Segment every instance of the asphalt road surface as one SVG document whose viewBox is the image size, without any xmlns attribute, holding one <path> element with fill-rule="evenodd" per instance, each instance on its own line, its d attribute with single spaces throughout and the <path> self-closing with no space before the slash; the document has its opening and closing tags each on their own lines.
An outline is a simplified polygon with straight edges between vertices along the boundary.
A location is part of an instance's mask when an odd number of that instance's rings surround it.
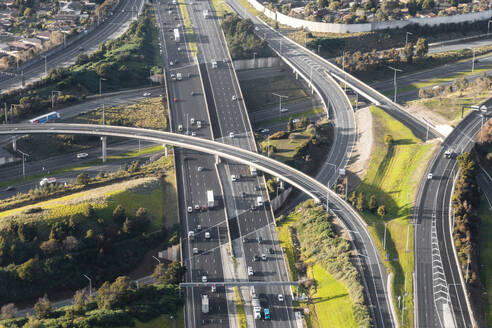
<svg viewBox="0 0 492 328">
<path fill-rule="evenodd" d="M 175 156 L 181 226 L 183 263 L 188 267 L 186 278 L 187 282 L 201 282 L 204 276 L 209 283 L 224 281 L 221 246 L 228 242 L 227 225 L 225 219 L 222 194 L 215 166 L 215 157 L 191 150 L 176 148 Z M 212 139 L 211 127 L 207 111 L 198 69 L 184 40 L 183 23 L 179 8 L 170 1 L 154 2 L 157 14 L 163 58 L 167 72 L 168 90 L 169 94 L 172 131 L 181 131 L 187 134 L 193 134 L 201 138 Z M 192 288 L 185 291 L 185 320 L 188 327 L 229 327 L 230 316 L 224 288 L 219 286 L 214 294 L 209 287 Z M 201 296 L 205 294 L 209 296 L 210 310 L 208 314 L 202 313 Z M 212 209 L 207 209 L 207 190 L 213 190 L 216 206 Z M 173 30 L 180 23 L 181 39 L 178 43 L 174 38 Z M 170 76 L 182 73 L 183 79 L 179 81 L 171 79 Z M 195 235 L 191 238 L 187 237 L 190 230 Z M 210 239 L 205 239 L 205 233 L 210 233 Z M 201 121 L 201 128 L 198 128 L 197 121 Z M 200 208 L 199 212 L 195 208 L 196 204 Z M 192 207 L 191 213 L 187 208 Z"/>
<path fill-rule="evenodd" d="M 268 205 L 264 178 L 260 176 L 251 176 L 248 166 L 232 163 L 223 159 L 217 167 L 223 190 L 233 252 L 238 264 L 237 278 L 253 281 L 288 281 L 287 269 L 281 248 L 279 246 L 273 221 L 273 214 Z M 192 25 L 196 34 L 199 53 L 198 59 L 204 81 L 206 97 L 211 120 L 217 123 L 212 125 L 215 140 L 256 152 L 256 146 L 238 82 L 228 52 L 226 42 L 221 30 L 218 18 L 213 14 L 208 18 L 204 18 L 203 11 L 214 12 L 212 4 L 207 1 L 188 3 Z M 249 291 L 247 287 L 241 289 L 245 303 L 245 310 L 249 322 L 258 327 L 296 327 L 292 305 L 292 294 L 289 288 L 277 286 L 257 287 L 257 293 L 264 299 L 262 306 L 271 310 L 272 321 L 254 320 L 252 307 L 248 297 Z M 268 254 L 267 261 L 253 262 L 254 255 Z M 244 235 L 247 240 L 260 237 L 264 240 L 263 244 L 245 242 Z M 264 201 L 263 205 L 257 206 L 258 196 Z M 278 302 L 278 294 L 284 295 L 284 301 Z M 248 275 L 248 266 L 253 269 L 254 275 Z M 231 175 L 241 177 L 236 181 L 232 181 Z M 274 254 L 269 254 L 269 247 Z"/>
<path fill-rule="evenodd" d="M 417 327 L 470 327 L 472 323 L 466 302 L 463 284 L 457 261 L 454 255 L 452 234 L 453 226 L 450 205 L 456 175 L 458 169 L 456 156 L 472 148 L 477 134 L 486 119 L 478 112 L 471 112 L 453 131 L 444 141 L 437 151 L 426 172 L 426 178 L 428 173 L 432 173 L 434 177 L 422 181 L 417 198 L 414 216 L 416 220 L 415 233 L 415 247 L 416 305 L 415 310 Z M 450 158 L 446 158 L 443 153 L 450 149 L 454 155 Z"/>
</svg>

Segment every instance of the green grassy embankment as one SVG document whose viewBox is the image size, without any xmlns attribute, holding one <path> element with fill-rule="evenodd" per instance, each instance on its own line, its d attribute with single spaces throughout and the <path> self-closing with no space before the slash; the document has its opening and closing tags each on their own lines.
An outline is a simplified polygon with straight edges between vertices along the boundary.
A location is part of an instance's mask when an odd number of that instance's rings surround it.
<svg viewBox="0 0 492 328">
<path fill-rule="evenodd" d="M 189 15 L 188 9 L 185 2 L 181 1 L 177 3 L 179 3 L 179 7 L 183 20 L 185 27 L 185 38 L 191 53 L 192 53 L 193 58 L 197 56 L 198 50 L 196 42 L 196 36 L 193 30 L 193 29 Z"/>
<path fill-rule="evenodd" d="M 240 328 L 247 328 L 247 322 L 244 305 L 244 301 L 243 301 L 238 287 L 234 287 L 233 286 L 236 303 L 236 316 L 239 327 Z"/>
<path fill-rule="evenodd" d="M 307 277 L 314 280 L 314 285 L 310 290 L 301 286 L 301 291 L 309 295 L 312 301 L 308 302 L 301 302 L 301 307 L 306 307 L 310 310 L 304 316 L 308 327 L 317 328 L 334 328 L 357 327 L 357 323 L 354 316 L 353 305 L 347 287 L 341 282 L 335 279 L 324 267 L 310 259 L 305 259 L 307 266 Z M 276 230 L 277 228 L 278 239 L 287 259 L 290 279 L 294 281 L 299 279 L 299 272 L 296 266 L 296 253 L 291 232 L 291 227 L 296 227 L 303 215 L 301 212 L 293 211 L 289 215 L 278 218 Z"/>
<path fill-rule="evenodd" d="M 142 322 L 136 319 L 135 320 L 135 324 L 134 328 L 158 328 L 156 327 L 165 328 L 185 328 L 184 319 L 184 312 L 182 308 L 176 315 L 172 320 L 168 315 L 164 314 L 148 322 Z M 129 328 L 128 326 L 123 328 Z"/>
<path fill-rule="evenodd" d="M 282 107 L 311 99 L 311 95 L 304 88 L 301 83 L 288 75 L 286 73 L 285 75 L 275 76 L 251 80 L 240 81 L 248 111 L 256 111 L 279 106 L 279 97 L 272 94 L 274 93 L 290 97 L 287 99 L 282 99 Z"/>
<path fill-rule="evenodd" d="M 408 327 L 413 326 L 412 279 L 412 273 L 414 269 L 414 258 L 413 229 L 410 223 L 410 215 L 419 182 L 436 145 L 431 143 L 426 144 L 414 136 L 410 130 L 380 109 L 374 106 L 370 108 L 373 116 L 373 128 L 374 140 L 373 149 L 367 174 L 356 190 L 356 194 L 363 193 L 367 204 L 371 195 L 375 195 L 379 205 L 385 205 L 387 213 L 383 219 L 367 209 L 360 213 L 369 225 L 369 230 L 373 236 L 388 271 L 394 274 L 393 285 L 392 289 L 395 306 L 397 297 L 406 293 L 405 302 L 405 309 L 403 324 Z M 392 135 L 394 141 L 392 145 L 386 145 L 383 138 L 387 134 Z M 387 230 L 386 251 L 383 250 L 384 227 L 387 223 Z M 408 251 L 406 246 L 407 232 L 409 236 Z M 398 318 L 401 318 L 400 309 L 397 309 Z"/>
<path fill-rule="evenodd" d="M 358 327 L 357 322 L 355 321 L 352 309 L 352 303 L 349 296 L 347 288 L 342 283 L 338 281 L 321 266 L 316 264 L 308 269 L 308 276 L 316 281 L 316 291 L 313 295 L 313 300 L 315 312 L 311 317 L 311 324 L 313 328 L 324 328 L 339 327 L 341 328 Z M 311 304 L 310 308 L 314 307 Z"/>
</svg>

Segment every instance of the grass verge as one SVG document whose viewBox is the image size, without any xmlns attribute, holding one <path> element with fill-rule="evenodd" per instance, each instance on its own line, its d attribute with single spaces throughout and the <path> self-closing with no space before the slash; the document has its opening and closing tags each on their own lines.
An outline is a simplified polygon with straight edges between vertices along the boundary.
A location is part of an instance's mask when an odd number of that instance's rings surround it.
<svg viewBox="0 0 492 328">
<path fill-rule="evenodd" d="M 397 94 L 400 94 L 412 91 L 417 91 L 421 88 L 424 88 L 435 85 L 454 81 L 454 80 L 467 77 L 488 71 L 488 70 L 492 69 L 492 63 L 479 69 L 475 69 L 474 72 L 469 71 L 463 72 L 459 72 L 449 75 L 420 82 L 408 84 L 401 87 L 397 88 Z M 392 89 L 390 90 L 384 90 L 382 93 L 387 96 L 391 96 L 394 94 L 394 90 Z"/>
<path fill-rule="evenodd" d="M 413 326 L 412 280 L 411 275 L 414 269 L 413 236 L 413 231 L 409 220 L 418 185 L 426 166 L 432 155 L 435 145 L 422 143 L 411 131 L 379 108 L 372 106 L 374 142 L 369 166 L 365 177 L 356 190 L 356 194 L 363 193 L 367 201 L 371 195 L 375 196 L 379 205 L 385 205 L 387 214 L 383 220 L 374 213 L 368 210 L 361 212 L 362 217 L 368 222 L 370 231 L 383 258 L 386 268 L 394 274 L 393 287 L 393 296 L 396 309 L 396 298 L 407 293 L 405 300 L 405 312 L 402 324 L 408 327 Z M 387 134 L 392 135 L 394 142 L 390 145 L 386 145 L 383 138 Z M 387 230 L 386 250 L 383 249 L 384 227 L 386 223 Z M 397 308 L 398 318 L 401 318 L 400 309 Z M 407 231 L 409 237 L 407 250 Z"/>
<path fill-rule="evenodd" d="M 286 105 L 309 100 L 311 96 L 308 91 L 304 89 L 303 85 L 286 73 L 285 75 L 275 76 L 251 80 L 247 80 L 240 82 L 243 92 L 246 104 L 249 111 L 257 111 L 273 107 L 279 105 L 279 97 L 272 94 L 274 93 L 289 97 L 281 102 Z"/>
<path fill-rule="evenodd" d="M 233 287 L 236 301 L 236 317 L 238 321 L 239 328 L 247 328 L 247 321 L 244 307 L 244 303 L 240 294 L 239 289 L 238 287 Z"/>
<path fill-rule="evenodd" d="M 188 45 L 193 56 L 196 57 L 198 52 L 198 50 L 196 42 L 196 37 L 194 33 L 193 29 L 189 15 L 188 9 L 185 2 L 179 2 L 179 7 L 183 20 L 185 27 L 185 38 Z"/>
<path fill-rule="evenodd" d="M 212 0 L 212 4 L 218 17 L 222 17 L 225 15 L 233 12 L 230 8 L 224 1 L 225 0 Z"/>
<path fill-rule="evenodd" d="M 257 124 L 252 124 L 256 127 L 269 127 L 275 124 L 289 121 L 289 119 L 301 118 L 307 116 L 307 117 L 324 113 L 325 112 L 323 108 L 314 108 L 306 111 L 300 112 L 299 112 L 289 115 L 282 116 L 282 117 L 260 122 Z"/>
<path fill-rule="evenodd" d="M 176 315 L 172 320 L 168 315 L 164 314 L 150 321 L 146 322 L 142 322 L 138 320 L 135 320 L 135 328 L 153 328 L 157 327 L 168 328 L 185 328 L 184 321 L 184 312 L 182 308 Z M 126 328 L 128 327 L 123 327 Z"/>
<path fill-rule="evenodd" d="M 342 283 L 338 281 L 320 265 L 316 264 L 308 269 L 308 276 L 316 281 L 315 286 L 316 291 L 313 297 L 312 305 L 309 307 L 314 307 L 316 316 L 311 316 L 311 326 L 314 327 L 354 327 L 358 327 L 353 314 L 351 301 L 347 289 Z"/>
</svg>

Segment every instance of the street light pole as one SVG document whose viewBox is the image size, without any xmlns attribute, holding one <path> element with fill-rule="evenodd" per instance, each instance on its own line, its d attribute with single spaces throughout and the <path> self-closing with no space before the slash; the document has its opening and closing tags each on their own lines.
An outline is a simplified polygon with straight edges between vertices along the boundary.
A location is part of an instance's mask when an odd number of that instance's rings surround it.
<svg viewBox="0 0 492 328">
<path fill-rule="evenodd" d="M 44 57 L 44 61 L 45 75 L 47 75 L 47 56 L 42 56 Z"/>
<path fill-rule="evenodd" d="M 151 256 L 157 261 L 158 261 L 159 264 L 161 264 L 161 263 L 160 259 L 154 256 Z"/>
<path fill-rule="evenodd" d="M 255 51 L 253 54 L 253 65 L 255 69 L 256 67 L 256 57 L 257 53 Z"/>
<path fill-rule="evenodd" d="M 25 180 L 25 156 L 29 156 L 28 154 L 23 152 L 18 149 L 17 150 L 20 154 L 21 152 L 22 158 L 22 167 L 23 177 Z"/>
<path fill-rule="evenodd" d="M 394 71 L 394 101 L 396 104 L 397 94 L 397 90 L 396 73 L 398 72 L 402 72 L 402 70 L 400 69 L 395 68 L 390 66 L 387 67 L 391 69 Z"/>
<path fill-rule="evenodd" d="M 408 35 L 412 35 L 414 34 L 410 32 L 406 32 L 405 45 L 406 46 L 408 42 Z"/>
<path fill-rule="evenodd" d="M 288 98 L 288 96 L 278 94 L 274 93 L 271 93 L 275 96 L 278 96 L 279 98 L 279 118 L 281 117 L 282 109 L 282 98 Z"/>
<path fill-rule="evenodd" d="M 89 295 L 92 296 L 92 282 L 91 278 L 84 274 L 83 275 L 84 277 L 89 280 Z"/>
</svg>

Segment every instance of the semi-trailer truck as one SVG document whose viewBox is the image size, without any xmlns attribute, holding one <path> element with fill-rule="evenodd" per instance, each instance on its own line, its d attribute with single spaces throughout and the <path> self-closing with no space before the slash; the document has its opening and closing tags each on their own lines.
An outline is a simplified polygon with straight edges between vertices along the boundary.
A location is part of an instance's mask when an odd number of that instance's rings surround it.
<svg viewBox="0 0 492 328">
<path fill-rule="evenodd" d="M 208 295 L 204 294 L 203 296 L 202 294 L 202 311 L 205 315 L 206 314 L 209 312 L 209 299 Z"/>
<path fill-rule="evenodd" d="M 214 195 L 213 190 L 207 190 L 207 200 L 208 208 L 210 209 L 214 208 L 215 204 Z"/>
</svg>

